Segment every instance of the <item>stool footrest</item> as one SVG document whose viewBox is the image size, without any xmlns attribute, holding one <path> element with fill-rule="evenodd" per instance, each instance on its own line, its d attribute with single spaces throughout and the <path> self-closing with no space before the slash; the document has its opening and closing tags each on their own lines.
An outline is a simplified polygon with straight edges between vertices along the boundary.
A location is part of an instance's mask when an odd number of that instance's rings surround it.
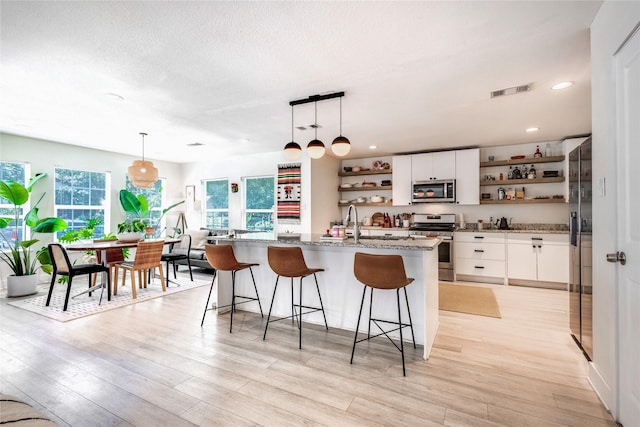
<svg viewBox="0 0 640 427">
<path fill-rule="evenodd" d="M 319 311 L 322 311 L 322 308 L 310 307 L 306 306 L 302 306 L 303 308 L 307 308 L 311 310 L 298 314 L 296 312 L 296 314 L 289 316 L 270 320 L 266 323 L 270 323 L 274 322 L 293 318 L 297 318 L 304 315 Z M 300 307 L 300 305 L 295 305 L 295 307 Z"/>
</svg>

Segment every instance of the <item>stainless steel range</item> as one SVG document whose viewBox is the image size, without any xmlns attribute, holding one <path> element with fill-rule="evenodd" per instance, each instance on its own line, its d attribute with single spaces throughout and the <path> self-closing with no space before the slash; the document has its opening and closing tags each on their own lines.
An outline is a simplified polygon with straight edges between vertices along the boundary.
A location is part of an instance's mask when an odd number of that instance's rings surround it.
<svg viewBox="0 0 640 427">
<path fill-rule="evenodd" d="M 432 237 L 440 237 L 442 241 L 438 248 L 438 258 L 439 280 L 444 281 L 454 281 L 453 233 L 455 228 L 455 214 L 414 214 L 414 222 L 410 229 L 410 235 L 422 235 Z"/>
</svg>

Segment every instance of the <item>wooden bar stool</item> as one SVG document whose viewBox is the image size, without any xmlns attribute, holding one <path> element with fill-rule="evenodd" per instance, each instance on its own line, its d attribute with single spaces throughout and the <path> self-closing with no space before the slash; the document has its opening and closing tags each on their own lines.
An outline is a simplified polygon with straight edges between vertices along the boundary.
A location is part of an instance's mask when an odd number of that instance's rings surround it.
<svg viewBox="0 0 640 427">
<path fill-rule="evenodd" d="M 260 265 L 256 263 L 242 263 L 238 262 L 234 254 L 232 245 L 222 245 L 206 244 L 205 249 L 206 257 L 209 263 L 214 269 L 212 282 L 209 294 L 203 315 L 201 326 L 203 325 L 207 310 L 213 310 L 214 308 L 209 308 L 209 302 L 217 273 L 219 271 L 230 271 L 232 278 L 232 299 L 231 304 L 216 308 L 231 307 L 230 328 L 230 333 L 232 332 L 233 320 L 233 315 L 237 304 L 253 301 L 257 300 L 262 317 L 264 317 L 252 269 L 253 266 Z M 245 269 L 249 269 L 256 294 L 255 297 L 236 295 L 235 284 L 236 273 Z M 246 300 L 236 303 L 236 298 L 241 298 Z"/>
<path fill-rule="evenodd" d="M 269 323 L 272 322 L 291 318 L 293 323 L 294 318 L 297 319 L 299 332 L 299 347 L 301 350 L 302 334 L 302 315 L 318 311 L 322 311 L 326 328 L 328 331 L 328 326 L 319 289 L 316 273 L 325 270 L 321 268 L 310 268 L 306 265 L 301 248 L 296 246 L 292 247 L 280 247 L 268 246 L 268 261 L 271 268 L 277 275 L 276 281 L 264 334 L 263 341 L 266 337 Z M 291 278 L 291 297 L 292 315 L 287 317 L 271 320 L 270 317 L 277 289 L 278 281 L 280 276 Z M 302 304 L 302 279 L 310 275 L 314 276 L 315 283 L 320 303 L 320 307 L 306 306 Z M 299 303 L 295 305 L 293 292 L 294 290 L 293 279 L 300 277 L 299 296 Z M 303 313 L 302 309 L 307 309 L 307 311 Z"/>
<path fill-rule="evenodd" d="M 406 376 L 402 328 L 410 326 L 414 347 L 416 348 L 415 339 L 406 289 L 407 285 L 413 282 L 414 278 L 407 278 L 402 257 L 398 255 L 376 255 L 356 252 L 354 263 L 354 274 L 358 281 L 364 284 L 364 288 L 353 345 L 351 359 L 351 365 L 353 361 L 356 343 L 383 335 L 387 337 L 402 354 L 403 376 Z M 373 288 L 383 290 L 396 290 L 396 294 L 398 313 L 398 322 L 372 318 Z M 367 287 L 371 288 L 367 338 L 357 339 L 361 316 Z M 404 289 L 405 298 L 409 320 L 408 324 L 402 322 L 400 306 L 400 288 Z M 388 334 L 398 329 L 400 334 L 400 347 L 395 343 Z M 384 330 L 379 323 L 396 324 L 397 328 L 389 330 Z M 371 322 L 382 332 L 371 337 Z"/>
</svg>

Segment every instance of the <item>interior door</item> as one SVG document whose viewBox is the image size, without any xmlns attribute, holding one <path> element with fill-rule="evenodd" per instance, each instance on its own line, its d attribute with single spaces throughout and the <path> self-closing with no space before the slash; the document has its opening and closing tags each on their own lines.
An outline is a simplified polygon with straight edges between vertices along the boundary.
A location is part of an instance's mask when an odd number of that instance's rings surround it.
<svg viewBox="0 0 640 427">
<path fill-rule="evenodd" d="M 640 323 L 640 221 L 640 186 L 637 181 L 632 186 L 631 173 L 637 171 L 637 166 L 640 162 L 640 116 L 640 30 L 636 32 L 615 55 L 616 85 L 616 102 L 617 138 L 616 142 L 618 191 L 617 192 L 617 250 L 626 253 L 626 265 L 617 264 L 618 318 L 619 395 L 619 422 L 626 426 L 636 425 L 640 417 L 640 335 L 637 330 Z"/>
</svg>

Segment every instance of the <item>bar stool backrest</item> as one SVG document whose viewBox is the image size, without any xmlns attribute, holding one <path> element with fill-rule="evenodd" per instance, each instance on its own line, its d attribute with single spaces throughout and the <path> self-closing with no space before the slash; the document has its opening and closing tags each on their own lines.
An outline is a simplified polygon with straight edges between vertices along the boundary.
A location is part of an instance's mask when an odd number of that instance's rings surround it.
<svg viewBox="0 0 640 427">
<path fill-rule="evenodd" d="M 66 274 L 70 273 L 73 267 L 69 259 L 68 255 L 62 245 L 57 243 L 52 243 L 48 245 L 48 248 L 54 271 L 60 274 Z"/>
<path fill-rule="evenodd" d="M 232 245 L 225 245 L 205 244 L 205 254 L 209 263 L 214 269 L 222 271 L 232 271 L 238 269 L 239 263 L 235 257 Z"/>
<path fill-rule="evenodd" d="M 151 269 L 159 266 L 160 265 L 162 253 L 164 245 L 164 241 L 145 242 L 141 242 L 137 245 L 133 268 L 136 270 L 140 270 Z"/>
<path fill-rule="evenodd" d="M 299 277 L 305 275 L 309 270 L 305 262 L 302 250 L 301 248 L 296 246 L 288 247 L 284 247 L 268 246 L 268 261 L 271 268 L 277 275 L 285 277 Z"/>
<path fill-rule="evenodd" d="M 397 289 L 405 286 L 411 283 L 413 279 L 407 278 L 405 270 L 402 256 L 398 255 L 387 255 L 369 254 L 357 252 L 355 255 L 354 266 L 354 275 L 359 281 L 368 286 L 379 289 Z"/>
</svg>

